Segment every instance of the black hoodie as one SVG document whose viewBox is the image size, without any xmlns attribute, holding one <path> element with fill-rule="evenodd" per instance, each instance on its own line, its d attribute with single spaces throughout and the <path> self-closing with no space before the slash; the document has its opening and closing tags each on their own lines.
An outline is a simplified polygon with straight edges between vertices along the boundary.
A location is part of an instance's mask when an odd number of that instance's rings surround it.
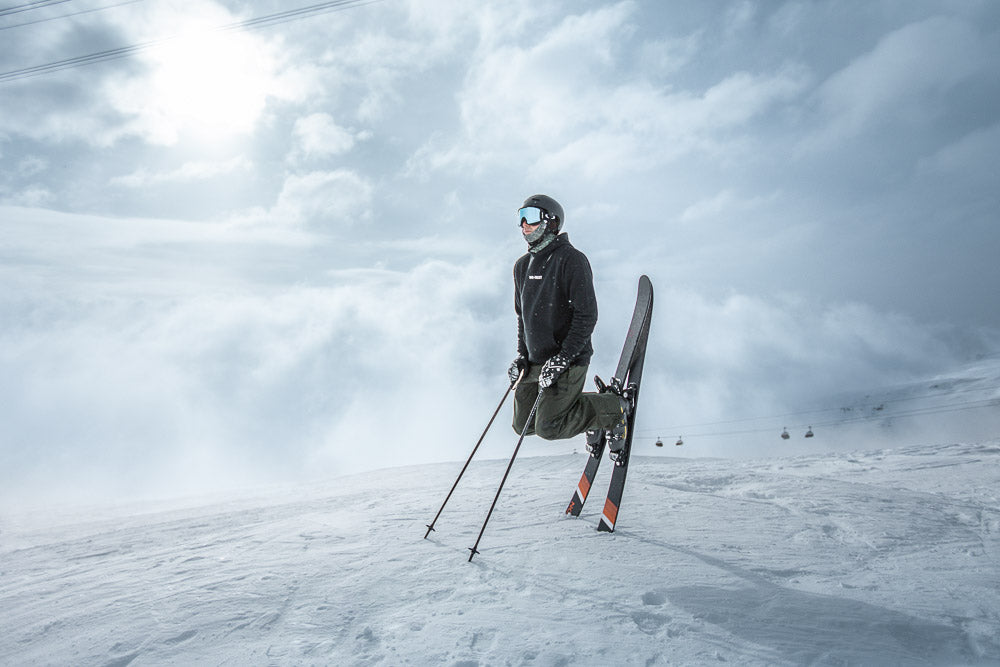
<svg viewBox="0 0 1000 667">
<path fill-rule="evenodd" d="M 518 317 L 518 351 L 533 364 L 542 364 L 560 351 L 572 361 L 573 365 L 588 365 L 593 354 L 591 336 L 596 325 L 598 314 L 591 267 L 585 255 L 570 244 L 565 232 L 536 254 L 528 253 L 518 259 L 514 267 L 515 297 L 515 311 Z"/>
</svg>

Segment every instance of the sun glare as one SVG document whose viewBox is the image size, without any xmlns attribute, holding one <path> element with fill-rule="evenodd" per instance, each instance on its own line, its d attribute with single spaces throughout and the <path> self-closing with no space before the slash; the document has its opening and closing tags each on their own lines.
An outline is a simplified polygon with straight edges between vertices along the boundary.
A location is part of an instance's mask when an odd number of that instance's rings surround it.
<svg viewBox="0 0 1000 667">
<path fill-rule="evenodd" d="M 250 131 L 263 110 L 274 79 L 274 63 L 257 39 L 245 33 L 215 31 L 197 33 L 173 40 L 149 53 L 154 68 L 148 82 L 150 92 L 145 111 L 154 115 L 157 134 L 165 137 L 191 133 L 201 140 L 224 139 Z"/>
</svg>

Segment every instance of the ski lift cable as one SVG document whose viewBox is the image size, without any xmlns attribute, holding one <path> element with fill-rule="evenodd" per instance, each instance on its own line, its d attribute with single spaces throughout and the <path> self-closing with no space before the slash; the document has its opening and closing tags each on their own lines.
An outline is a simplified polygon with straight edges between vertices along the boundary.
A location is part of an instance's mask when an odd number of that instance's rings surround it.
<svg viewBox="0 0 1000 667">
<path fill-rule="evenodd" d="M 75 57 L 0 73 L 0 83 L 19 80 L 76 67 L 128 57 L 137 53 L 158 47 L 171 41 L 178 39 L 181 35 L 172 35 L 147 42 L 115 48 Z M 209 28 L 202 32 L 207 33 L 254 29 L 276 25 L 318 14 L 348 9 L 377 3 L 384 0 L 334 0 L 318 4 Z"/>
<path fill-rule="evenodd" d="M 989 400 L 928 408 L 904 412 L 861 416 L 824 422 L 813 422 L 809 425 L 815 428 L 824 428 L 837 427 L 842 425 L 890 419 L 905 418 L 990 407 L 994 407 L 998 404 L 994 399 Z M 759 433 L 771 433 L 777 427 L 773 426 L 727 431 L 714 431 L 689 433 L 689 437 L 725 436 Z M 807 424 L 793 424 L 791 428 L 796 429 L 805 428 Z M 647 434 L 652 432 L 636 430 L 637 435 Z"/>
<path fill-rule="evenodd" d="M 774 415 L 708 422 L 684 425 L 679 426 L 675 425 L 670 428 L 681 430 L 711 426 L 757 421 L 783 419 L 789 417 L 795 417 L 803 415 L 841 412 L 854 409 L 849 406 L 839 406 L 841 407 L 819 408 Z M 924 394 L 926 395 L 878 400 L 878 405 L 886 405 L 923 400 L 929 400 L 940 396 L 940 394 Z M 992 387 L 982 387 L 972 388 L 951 392 L 948 396 L 955 396 L 968 393 L 979 393 L 989 390 L 1000 390 L 1000 385 Z"/>
<path fill-rule="evenodd" d="M 760 417 L 751 417 L 729 420 L 723 420 L 710 422 L 680 425 L 675 425 L 671 427 L 674 430 L 682 431 L 694 428 L 730 424 L 735 424 L 747 422 L 764 420 L 781 419 L 789 417 L 797 417 L 802 415 L 817 414 L 821 414 L 827 412 L 835 412 L 841 410 L 841 408 L 818 408 L 813 410 L 807 410 Z"/>
<path fill-rule="evenodd" d="M 913 417 L 992 407 L 1000 405 L 996 399 L 984 399 L 984 400 L 937 406 L 930 406 L 897 413 L 884 413 L 867 415 L 845 420 L 816 424 L 823 427 L 834 426 L 840 423 L 847 423 Z"/>
<path fill-rule="evenodd" d="M 984 399 L 984 400 L 937 406 L 930 406 L 897 413 L 879 413 L 822 422 L 813 422 L 809 424 L 793 424 L 790 428 L 799 429 L 809 426 L 816 428 L 831 428 L 851 424 L 889 419 L 898 419 L 993 407 L 1000 405 L 997 399 Z M 688 433 L 689 437 L 727 436 L 774 432 L 777 427 L 773 426 L 727 431 L 713 431 Z M 636 436 L 649 436 L 653 431 L 643 430 L 636 430 Z"/>
<path fill-rule="evenodd" d="M 33 25 L 76 16 L 112 9 L 143 1 L 141 0 L 124 0 L 124 1 L 109 5 L 91 8 L 69 13 L 37 19 L 16 24 L 0 26 L 0 30 L 6 30 Z"/>
<path fill-rule="evenodd" d="M 672 430 L 678 432 L 692 431 L 694 429 L 750 422 L 767 422 L 805 415 L 820 415 L 826 413 L 842 413 L 856 409 L 849 406 L 825 408 L 770 415 L 678 425 L 672 425 L 666 428 L 660 428 L 660 432 Z M 938 394 L 924 394 L 926 395 L 880 400 L 876 399 L 879 406 L 933 399 L 942 396 Z M 947 396 L 956 396 L 968 393 L 980 393 L 991 390 L 1000 390 L 1000 385 L 992 387 L 979 387 L 951 392 Z M 838 424 L 857 420 L 857 418 L 848 418 L 822 422 L 812 421 L 812 425 L 825 424 Z M 773 430 L 773 426 L 767 428 L 749 429 L 744 432 L 760 432 Z M 953 405 L 965 405 L 964 401 Z M 933 409 L 939 406 L 927 406 L 927 408 Z M 887 416 L 900 416 L 896 415 L 884 415 Z M 862 421 L 868 418 L 862 417 Z"/>
</svg>

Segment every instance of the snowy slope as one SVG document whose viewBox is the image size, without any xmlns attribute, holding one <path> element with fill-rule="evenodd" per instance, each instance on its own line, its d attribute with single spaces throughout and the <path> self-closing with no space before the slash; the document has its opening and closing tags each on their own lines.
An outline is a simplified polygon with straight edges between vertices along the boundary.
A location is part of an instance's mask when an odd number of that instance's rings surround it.
<svg viewBox="0 0 1000 667">
<path fill-rule="evenodd" d="M 583 465 L 583 454 L 519 459 L 473 563 L 466 560 L 506 461 L 474 463 L 427 541 L 421 538 L 461 465 L 452 464 L 393 469 L 330 481 L 326 485 L 171 509 L 108 508 L 84 517 L 17 514 L 0 517 L 0 665 L 298 664 L 377 665 L 918 664 L 1000 664 L 1000 441 L 755 461 L 635 458 L 616 534 L 594 531 L 608 473 L 606 464 L 581 519 L 562 515 Z"/>
</svg>

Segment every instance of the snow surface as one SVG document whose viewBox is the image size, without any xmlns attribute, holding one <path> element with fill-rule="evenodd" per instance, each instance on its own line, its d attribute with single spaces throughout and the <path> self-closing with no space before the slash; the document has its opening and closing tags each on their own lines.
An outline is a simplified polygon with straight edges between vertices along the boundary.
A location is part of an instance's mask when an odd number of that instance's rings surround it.
<svg viewBox="0 0 1000 667">
<path fill-rule="evenodd" d="M 578 520 L 562 514 L 584 465 L 585 454 L 518 459 L 473 563 L 466 560 L 507 461 L 474 462 L 427 540 L 424 533 L 462 465 L 458 463 L 391 469 L 334 480 L 325 485 L 161 508 L 133 506 L 66 513 L 5 513 L 0 519 L 0 659 L 3 665 L 298 664 L 374 665 L 927 664 L 1000 664 L 1000 441 L 748 461 L 635 457 L 615 534 L 595 531 L 610 467 L 605 461 L 589 503 Z"/>
</svg>

